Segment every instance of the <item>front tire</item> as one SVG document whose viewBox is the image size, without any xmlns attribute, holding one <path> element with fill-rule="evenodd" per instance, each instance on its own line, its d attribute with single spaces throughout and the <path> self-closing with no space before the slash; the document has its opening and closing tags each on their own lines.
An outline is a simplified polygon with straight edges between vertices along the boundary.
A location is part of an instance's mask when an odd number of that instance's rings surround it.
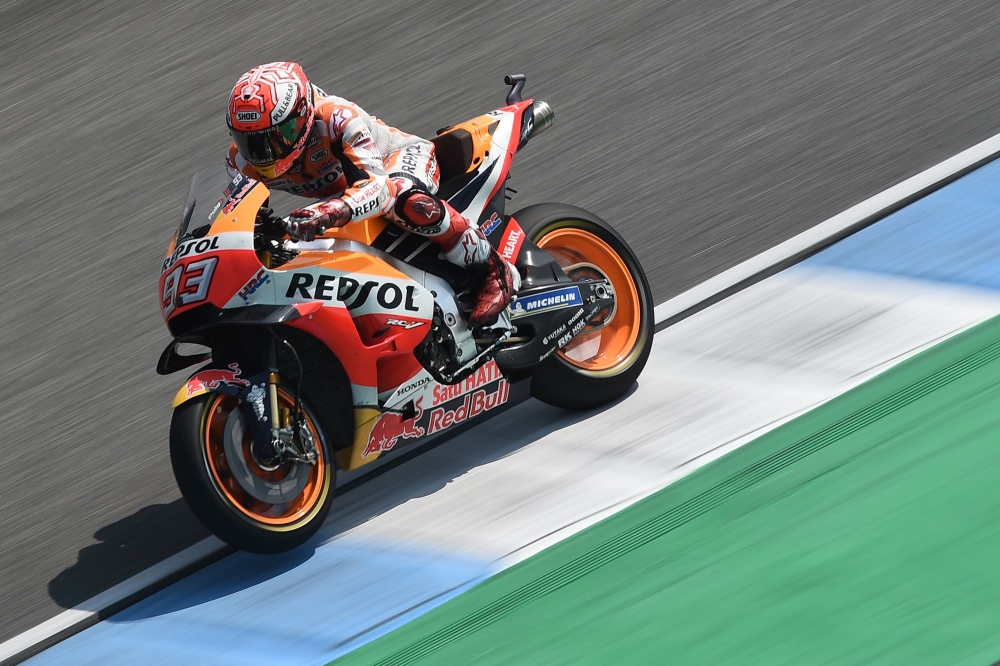
<svg viewBox="0 0 1000 666">
<path fill-rule="evenodd" d="M 249 434 L 242 425 L 242 417 L 235 397 L 209 392 L 175 408 L 171 425 L 170 440 L 171 461 L 177 483 L 188 505 L 199 520 L 214 534 L 236 548 L 257 553 L 274 553 L 286 551 L 301 545 L 316 533 L 329 513 L 335 486 L 335 463 L 321 432 L 306 408 L 305 424 L 312 434 L 319 455 L 315 465 L 293 462 L 284 463 L 274 470 L 266 470 L 257 464 L 249 449 Z M 293 399 L 283 391 L 279 391 L 279 402 L 284 407 L 292 407 Z"/>
<path fill-rule="evenodd" d="M 595 215 L 579 207 L 563 204 L 539 204 L 523 209 L 512 216 L 535 244 L 552 256 L 568 275 L 592 276 L 595 271 L 609 279 L 616 291 L 616 308 L 612 316 L 589 332 L 587 327 L 564 348 L 533 369 L 531 393 L 534 397 L 553 406 L 577 410 L 590 409 L 609 403 L 622 395 L 632 386 L 644 367 L 651 350 L 655 324 L 651 291 L 638 259 L 625 241 L 610 225 Z"/>
</svg>

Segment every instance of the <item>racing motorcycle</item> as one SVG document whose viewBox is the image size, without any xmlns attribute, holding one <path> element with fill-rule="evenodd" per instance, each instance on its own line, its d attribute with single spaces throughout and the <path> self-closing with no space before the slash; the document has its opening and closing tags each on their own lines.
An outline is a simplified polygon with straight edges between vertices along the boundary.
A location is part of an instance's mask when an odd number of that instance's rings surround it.
<svg viewBox="0 0 1000 666">
<path fill-rule="evenodd" d="M 379 217 L 350 223 L 310 242 L 291 242 L 277 222 L 262 213 L 270 201 L 266 185 L 242 175 L 231 177 L 223 166 L 196 172 L 180 224 L 163 261 L 159 284 L 160 308 L 173 340 L 161 354 L 156 371 L 164 375 L 200 364 L 174 397 L 169 449 L 176 480 L 191 510 L 214 534 L 237 548 L 264 553 L 281 552 L 302 544 L 318 530 L 331 508 L 337 470 L 354 471 L 396 449 L 488 415 L 508 401 L 512 382 L 528 381 L 534 398 L 565 409 L 590 409 L 618 398 L 634 383 L 650 353 L 654 329 L 652 295 L 636 256 L 621 237 L 598 216 L 571 205 L 542 204 L 505 214 L 506 183 L 514 155 L 555 120 L 549 104 L 521 97 L 524 75 L 504 79 L 511 88 L 504 107 L 439 131 L 433 141 L 443 180 L 439 194 L 479 227 L 496 249 L 518 269 L 523 282 L 510 307 L 491 326 L 471 327 L 467 319 L 474 296 L 469 276 L 439 256 L 438 246 Z M 183 353 L 185 342 L 201 346 L 203 353 Z"/>
</svg>

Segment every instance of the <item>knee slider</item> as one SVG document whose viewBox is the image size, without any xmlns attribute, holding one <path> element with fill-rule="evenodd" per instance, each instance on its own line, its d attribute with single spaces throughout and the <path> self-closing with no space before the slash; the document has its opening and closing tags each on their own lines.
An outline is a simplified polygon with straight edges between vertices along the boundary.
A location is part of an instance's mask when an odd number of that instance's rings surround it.
<svg viewBox="0 0 1000 666">
<path fill-rule="evenodd" d="M 418 186 L 406 190 L 398 196 L 393 209 L 396 216 L 404 225 L 419 233 L 433 233 L 441 227 L 446 215 L 444 207 L 439 199 Z"/>
</svg>

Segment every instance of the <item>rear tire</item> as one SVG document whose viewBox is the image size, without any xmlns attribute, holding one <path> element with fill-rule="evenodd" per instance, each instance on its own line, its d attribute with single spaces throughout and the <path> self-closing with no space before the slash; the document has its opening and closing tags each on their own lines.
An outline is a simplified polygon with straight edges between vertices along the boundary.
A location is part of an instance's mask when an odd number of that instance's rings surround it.
<svg viewBox="0 0 1000 666">
<path fill-rule="evenodd" d="M 219 440 L 220 426 L 211 419 L 223 420 L 220 430 L 232 432 L 241 427 L 232 420 L 236 399 L 222 394 L 209 393 L 183 403 L 175 409 L 171 425 L 170 440 L 171 461 L 177 483 L 188 505 L 199 520 L 215 535 L 236 548 L 257 553 L 278 553 L 297 547 L 313 536 L 322 525 L 329 512 L 335 488 L 335 463 L 322 434 L 306 408 L 306 423 L 313 433 L 320 456 L 315 466 L 302 463 L 286 463 L 273 472 L 267 472 L 256 465 L 244 445 L 242 459 L 238 451 L 234 455 L 233 442 L 244 438 L 230 435 L 229 449 Z M 269 504 L 257 498 L 289 486 L 300 491 L 282 504 Z M 259 489 L 249 492 L 243 488 L 247 483 L 259 485 Z M 241 474 L 249 480 L 240 485 L 236 477 Z M 290 398 L 281 391 L 281 402 L 290 403 Z"/>
<path fill-rule="evenodd" d="M 615 287 L 617 303 L 615 313 L 605 327 L 588 334 L 586 329 L 567 346 L 534 368 L 532 372 L 531 395 L 552 406 L 577 410 L 591 409 L 608 403 L 623 395 L 634 383 L 644 367 L 651 350 L 655 324 L 651 291 L 638 259 L 625 241 L 610 225 L 595 215 L 579 207 L 563 204 L 541 204 L 528 207 L 511 215 L 533 242 L 552 256 L 564 268 L 585 263 L 598 267 Z"/>
</svg>

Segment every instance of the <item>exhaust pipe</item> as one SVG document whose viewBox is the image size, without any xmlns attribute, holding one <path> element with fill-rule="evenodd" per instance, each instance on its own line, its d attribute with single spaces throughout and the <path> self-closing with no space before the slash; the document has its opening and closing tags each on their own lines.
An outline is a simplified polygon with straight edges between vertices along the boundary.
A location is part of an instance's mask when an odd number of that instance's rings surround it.
<svg viewBox="0 0 1000 666">
<path fill-rule="evenodd" d="M 554 121 L 554 112 L 549 104 L 543 101 L 534 101 L 532 105 L 533 119 L 533 128 L 530 136 L 534 136 L 543 131 L 552 125 Z"/>
</svg>

